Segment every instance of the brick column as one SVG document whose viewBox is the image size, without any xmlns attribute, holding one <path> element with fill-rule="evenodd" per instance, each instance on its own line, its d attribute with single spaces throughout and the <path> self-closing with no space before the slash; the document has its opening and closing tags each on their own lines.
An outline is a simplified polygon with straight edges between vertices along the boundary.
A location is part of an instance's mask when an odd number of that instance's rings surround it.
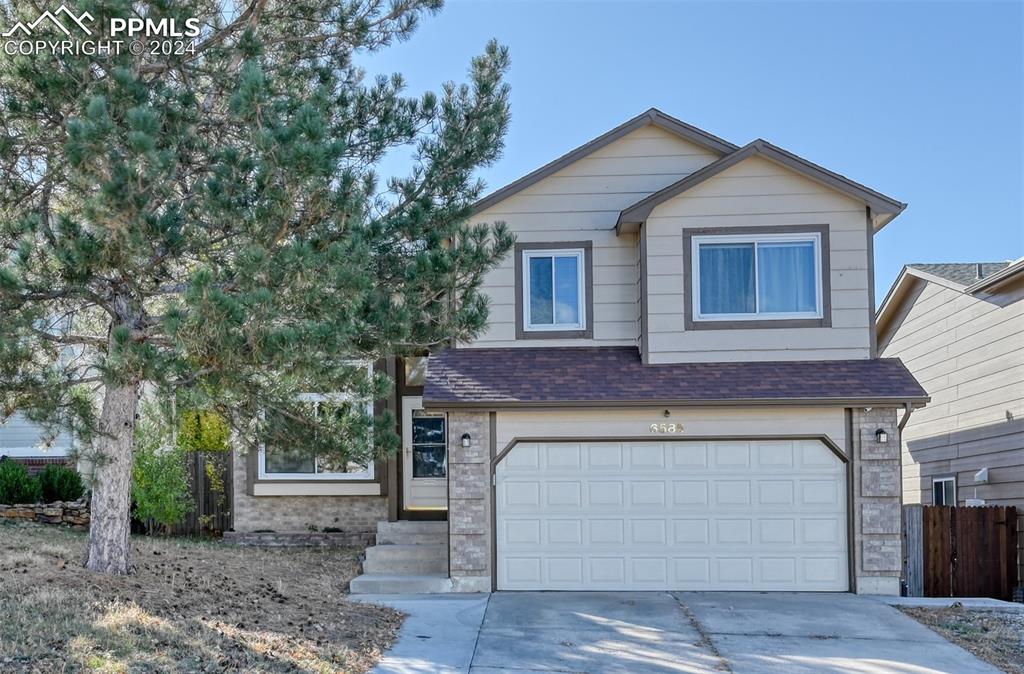
<svg viewBox="0 0 1024 674">
<path fill-rule="evenodd" d="M 897 408 L 854 408 L 852 412 L 853 480 L 855 578 L 857 594 L 876 594 L 899 595 L 902 553 L 901 526 L 902 522 L 901 491 L 901 452 L 897 426 Z M 885 443 L 877 442 L 875 432 L 882 428 L 888 436 Z"/>
<path fill-rule="evenodd" d="M 449 549 L 450 573 L 454 592 L 487 592 L 491 590 L 490 495 L 490 429 L 488 412 L 448 412 L 449 528 Z M 466 432 L 471 436 L 470 447 L 462 447 L 462 437 Z"/>
</svg>

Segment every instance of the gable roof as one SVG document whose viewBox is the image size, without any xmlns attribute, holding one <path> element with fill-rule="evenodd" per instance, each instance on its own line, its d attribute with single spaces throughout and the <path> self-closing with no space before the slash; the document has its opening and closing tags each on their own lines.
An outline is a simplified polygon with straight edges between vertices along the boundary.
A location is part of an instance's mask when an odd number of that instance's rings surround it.
<svg viewBox="0 0 1024 674">
<path fill-rule="evenodd" d="M 635 346 L 540 348 L 536 347 L 451 349 L 431 354 L 423 400 L 426 407 L 454 408 L 567 407 L 624 407 L 660 405 L 688 406 L 744 404 L 759 405 L 869 405 L 886 403 L 924 405 L 930 398 L 899 359 L 862 359 L 858 360 L 697 362 L 644 365 Z"/>
<path fill-rule="evenodd" d="M 1010 262 L 973 262 L 971 263 L 915 263 L 907 265 L 910 269 L 941 278 L 965 287 L 973 284 L 1009 266 Z"/>
<path fill-rule="evenodd" d="M 793 154 L 762 139 L 758 139 L 685 177 L 622 210 L 616 225 L 616 233 L 636 231 L 656 206 L 698 185 L 750 157 L 759 156 L 791 169 L 817 182 L 837 190 L 865 203 L 874 214 L 892 216 L 880 224 L 878 229 L 905 209 L 905 204 Z"/>
<path fill-rule="evenodd" d="M 668 115 L 655 108 L 650 109 L 532 172 L 482 198 L 473 205 L 472 213 L 476 214 L 530 186 L 586 156 L 636 130 L 648 125 L 653 125 L 683 138 L 720 155 L 724 155 L 735 151 L 738 146 L 696 127 Z"/>
<path fill-rule="evenodd" d="M 1013 280 L 1024 273 L 1024 257 L 1008 262 L 931 263 L 914 263 L 905 265 L 890 288 L 876 312 L 876 325 L 879 336 L 902 303 L 914 281 L 921 280 L 939 285 L 964 294 L 974 295 L 983 291 L 995 291 L 1002 285 Z"/>
</svg>

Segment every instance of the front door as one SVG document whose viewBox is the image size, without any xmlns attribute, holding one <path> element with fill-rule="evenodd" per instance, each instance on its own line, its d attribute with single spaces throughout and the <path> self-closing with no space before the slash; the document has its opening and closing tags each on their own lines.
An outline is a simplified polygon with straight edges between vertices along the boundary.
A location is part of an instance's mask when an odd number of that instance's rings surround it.
<svg viewBox="0 0 1024 674">
<path fill-rule="evenodd" d="M 404 509 L 409 511 L 422 510 L 447 510 L 447 432 L 445 415 L 427 412 L 423 409 L 421 397 L 404 397 L 402 401 L 403 411 L 403 485 Z"/>
</svg>

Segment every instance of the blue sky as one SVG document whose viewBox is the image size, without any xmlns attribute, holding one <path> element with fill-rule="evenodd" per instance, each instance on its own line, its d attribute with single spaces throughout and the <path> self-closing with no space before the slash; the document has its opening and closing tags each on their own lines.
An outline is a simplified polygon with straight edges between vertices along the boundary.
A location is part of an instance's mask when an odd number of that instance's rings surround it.
<svg viewBox="0 0 1024 674">
<path fill-rule="evenodd" d="M 760 137 L 909 204 L 908 209 L 875 238 L 878 301 L 905 262 L 996 261 L 1024 256 L 1024 2 L 814 2 L 499 2 L 451 0 L 438 16 L 425 19 L 413 38 L 363 62 L 370 72 L 402 72 L 412 93 L 438 89 L 443 80 L 463 80 L 470 60 L 493 36 L 511 49 L 512 122 L 503 159 L 482 173 L 490 192 L 652 106 L 740 145 Z"/>
</svg>

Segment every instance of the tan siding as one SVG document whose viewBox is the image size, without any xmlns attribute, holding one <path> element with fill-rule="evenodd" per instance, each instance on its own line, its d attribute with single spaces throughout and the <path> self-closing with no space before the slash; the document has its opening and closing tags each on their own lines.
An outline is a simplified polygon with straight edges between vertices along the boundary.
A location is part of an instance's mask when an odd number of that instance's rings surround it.
<svg viewBox="0 0 1024 674">
<path fill-rule="evenodd" d="M 904 501 L 931 503 L 931 481 L 934 476 L 955 474 L 960 501 L 977 496 L 989 503 L 1024 506 L 1024 304 L 1024 282 L 994 296 L 978 298 L 934 283 L 919 281 L 907 294 L 906 304 L 894 315 L 882 356 L 901 358 L 932 397 L 932 403 L 914 413 L 903 433 Z M 990 484 L 975 485 L 973 475 L 984 466 L 990 469 Z"/>
<path fill-rule="evenodd" d="M 497 417 L 497 447 L 499 451 L 515 438 L 558 438 L 587 437 L 614 438 L 649 437 L 653 440 L 671 441 L 703 436 L 743 436 L 826 435 L 841 448 L 846 448 L 846 427 L 844 410 L 840 408 L 763 408 L 748 408 L 672 409 L 668 421 L 684 424 L 685 434 L 667 436 L 650 434 L 649 425 L 666 421 L 663 408 L 644 410 L 555 410 L 499 411 Z"/>
<path fill-rule="evenodd" d="M 870 354 L 869 266 L 864 205 L 762 158 L 751 158 L 656 208 L 648 219 L 648 292 L 651 362 L 832 359 L 867 358 Z M 736 227 L 823 224 L 829 226 L 831 299 L 833 311 L 831 328 L 788 328 L 685 331 L 683 320 L 684 265 L 682 232 L 684 228 Z"/>
<path fill-rule="evenodd" d="M 504 221 L 520 242 L 593 241 L 594 302 L 593 339 L 551 340 L 515 340 L 515 260 L 510 256 L 485 278 L 483 290 L 492 298 L 490 324 L 484 335 L 468 346 L 477 347 L 600 345 L 637 345 L 640 335 L 638 240 L 636 235 L 615 236 L 614 227 L 620 210 L 717 159 L 716 155 L 656 127 L 644 127 L 595 152 L 477 215 L 475 219 L 481 222 Z"/>
</svg>

